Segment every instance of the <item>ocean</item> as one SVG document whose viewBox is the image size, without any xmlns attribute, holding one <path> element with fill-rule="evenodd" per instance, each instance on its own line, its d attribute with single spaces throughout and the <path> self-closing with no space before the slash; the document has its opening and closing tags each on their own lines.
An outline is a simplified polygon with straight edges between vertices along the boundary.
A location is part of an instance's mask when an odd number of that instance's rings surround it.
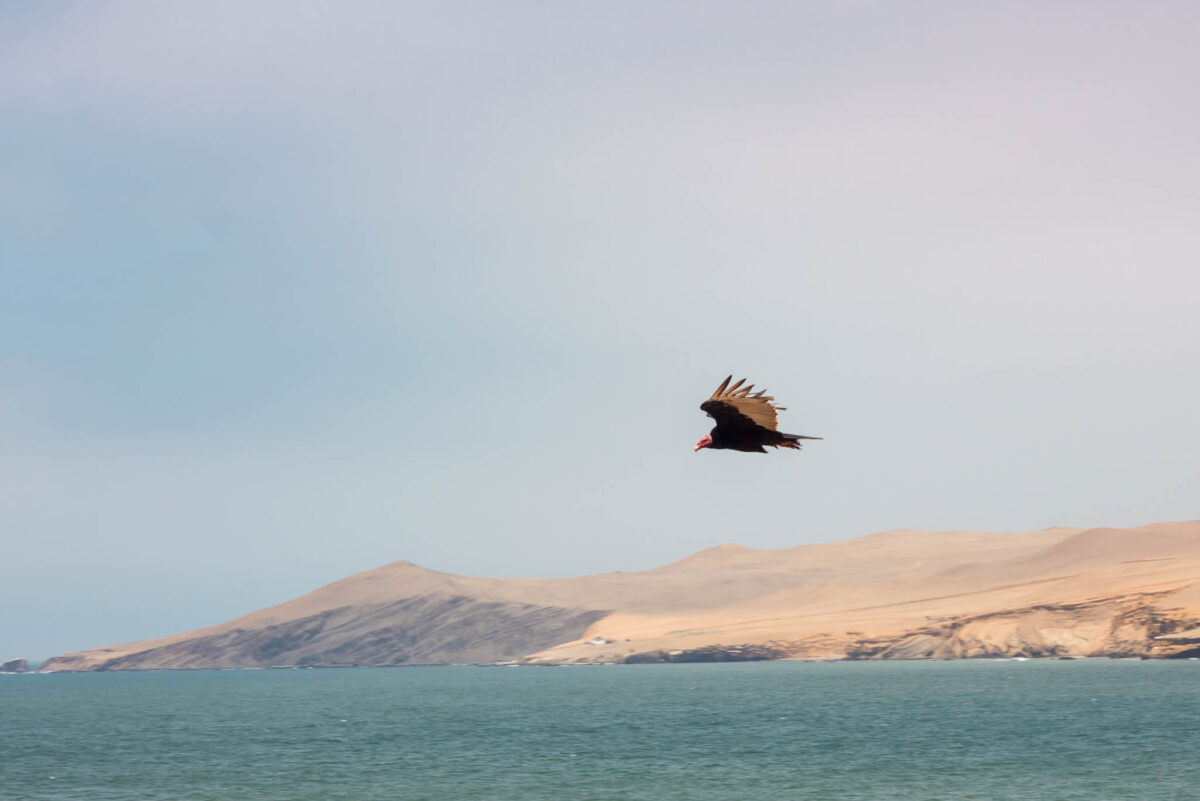
<svg viewBox="0 0 1200 801">
<path fill-rule="evenodd" d="M 894 801 L 1200 800 L 1200 661 L 1050 660 L 972 662 L 789 662 L 558 667 L 434 667 L 18 675 L 0 675 L 0 799 L 36 799 L 240 801 L 274 800 L 565 799 L 796 799 Z"/>
</svg>

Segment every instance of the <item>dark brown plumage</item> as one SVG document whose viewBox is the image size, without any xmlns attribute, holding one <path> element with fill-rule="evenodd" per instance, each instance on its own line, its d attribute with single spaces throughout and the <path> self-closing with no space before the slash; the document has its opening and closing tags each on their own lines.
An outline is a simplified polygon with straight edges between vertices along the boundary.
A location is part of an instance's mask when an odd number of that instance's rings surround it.
<svg viewBox="0 0 1200 801">
<path fill-rule="evenodd" d="M 743 387 L 745 378 L 730 386 L 731 374 L 700 408 L 716 421 L 717 425 L 695 445 L 694 451 L 704 448 L 766 453 L 765 446 L 801 449 L 800 439 L 818 440 L 822 437 L 785 434 L 777 430 L 777 412 L 786 409 L 773 404 L 774 397 L 765 395 L 765 389 L 751 395 L 754 384 Z"/>
</svg>

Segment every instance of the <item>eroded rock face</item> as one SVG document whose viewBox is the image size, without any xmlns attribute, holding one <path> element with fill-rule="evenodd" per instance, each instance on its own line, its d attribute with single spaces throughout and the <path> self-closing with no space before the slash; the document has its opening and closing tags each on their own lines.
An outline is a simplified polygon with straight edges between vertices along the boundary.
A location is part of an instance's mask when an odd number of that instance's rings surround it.
<svg viewBox="0 0 1200 801">
<path fill-rule="evenodd" d="M 876 659 L 1056 657 L 1078 656 L 1162 658 L 1185 656 L 1200 645 L 1200 638 L 1170 636 L 1196 627 L 1200 622 L 1176 610 L 1164 610 L 1153 605 L 1170 593 L 1152 593 L 1101 599 L 1077 604 L 1041 605 L 950 620 L 895 635 L 852 642 L 846 648 L 847 659 Z"/>
<path fill-rule="evenodd" d="M 803 641 L 704 647 L 680 650 L 658 650 L 631 654 L 622 661 L 629 664 L 823 658 L 858 660 L 906 659 L 1040 658 L 1112 657 L 1117 658 L 1183 658 L 1200 656 L 1200 619 L 1188 616 L 1182 610 L 1162 609 L 1153 604 L 1170 593 L 1150 593 L 1102 599 L 1078 604 L 1044 605 L 944 620 L 917 629 L 869 639 L 841 639 L 827 635 Z"/>
<path fill-rule="evenodd" d="M 26 658 L 18 658 L 9 660 L 0 664 L 0 672 L 7 673 L 21 673 L 28 672 L 28 664 Z"/>
</svg>

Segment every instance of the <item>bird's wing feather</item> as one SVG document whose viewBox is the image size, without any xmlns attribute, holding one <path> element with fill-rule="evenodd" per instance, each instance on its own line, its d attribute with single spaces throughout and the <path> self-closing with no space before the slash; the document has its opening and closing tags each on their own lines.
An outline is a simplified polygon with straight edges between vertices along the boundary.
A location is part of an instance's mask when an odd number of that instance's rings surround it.
<svg viewBox="0 0 1200 801">
<path fill-rule="evenodd" d="M 772 431 L 777 430 L 777 411 L 786 408 L 775 406 L 772 402 L 774 398 L 766 395 L 764 390 L 751 394 L 754 385 L 743 386 L 745 378 L 730 386 L 731 375 L 718 387 L 709 400 L 702 404 L 700 408 L 716 421 L 718 425 L 743 426 L 750 424 Z"/>
</svg>

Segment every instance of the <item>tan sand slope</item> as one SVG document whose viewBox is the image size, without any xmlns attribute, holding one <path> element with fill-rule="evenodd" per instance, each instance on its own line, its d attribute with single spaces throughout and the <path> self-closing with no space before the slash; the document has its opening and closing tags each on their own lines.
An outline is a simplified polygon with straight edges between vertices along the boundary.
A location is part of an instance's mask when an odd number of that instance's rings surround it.
<svg viewBox="0 0 1200 801">
<path fill-rule="evenodd" d="M 891 531 L 838 543 L 766 551 L 726 544 L 654 570 L 559 579 L 486 579 L 444 574 L 400 561 L 337 581 L 299 598 L 219 625 L 164 638 L 88 650 L 53 658 L 42 669 L 67 670 L 241 667 L 303 665 L 481 663 L 512 661 L 548 663 L 779 658 L 886 658 L 1108 655 L 1173 656 L 1200 653 L 1200 521 L 1117 529 L 1052 529 L 1018 533 Z"/>
</svg>

